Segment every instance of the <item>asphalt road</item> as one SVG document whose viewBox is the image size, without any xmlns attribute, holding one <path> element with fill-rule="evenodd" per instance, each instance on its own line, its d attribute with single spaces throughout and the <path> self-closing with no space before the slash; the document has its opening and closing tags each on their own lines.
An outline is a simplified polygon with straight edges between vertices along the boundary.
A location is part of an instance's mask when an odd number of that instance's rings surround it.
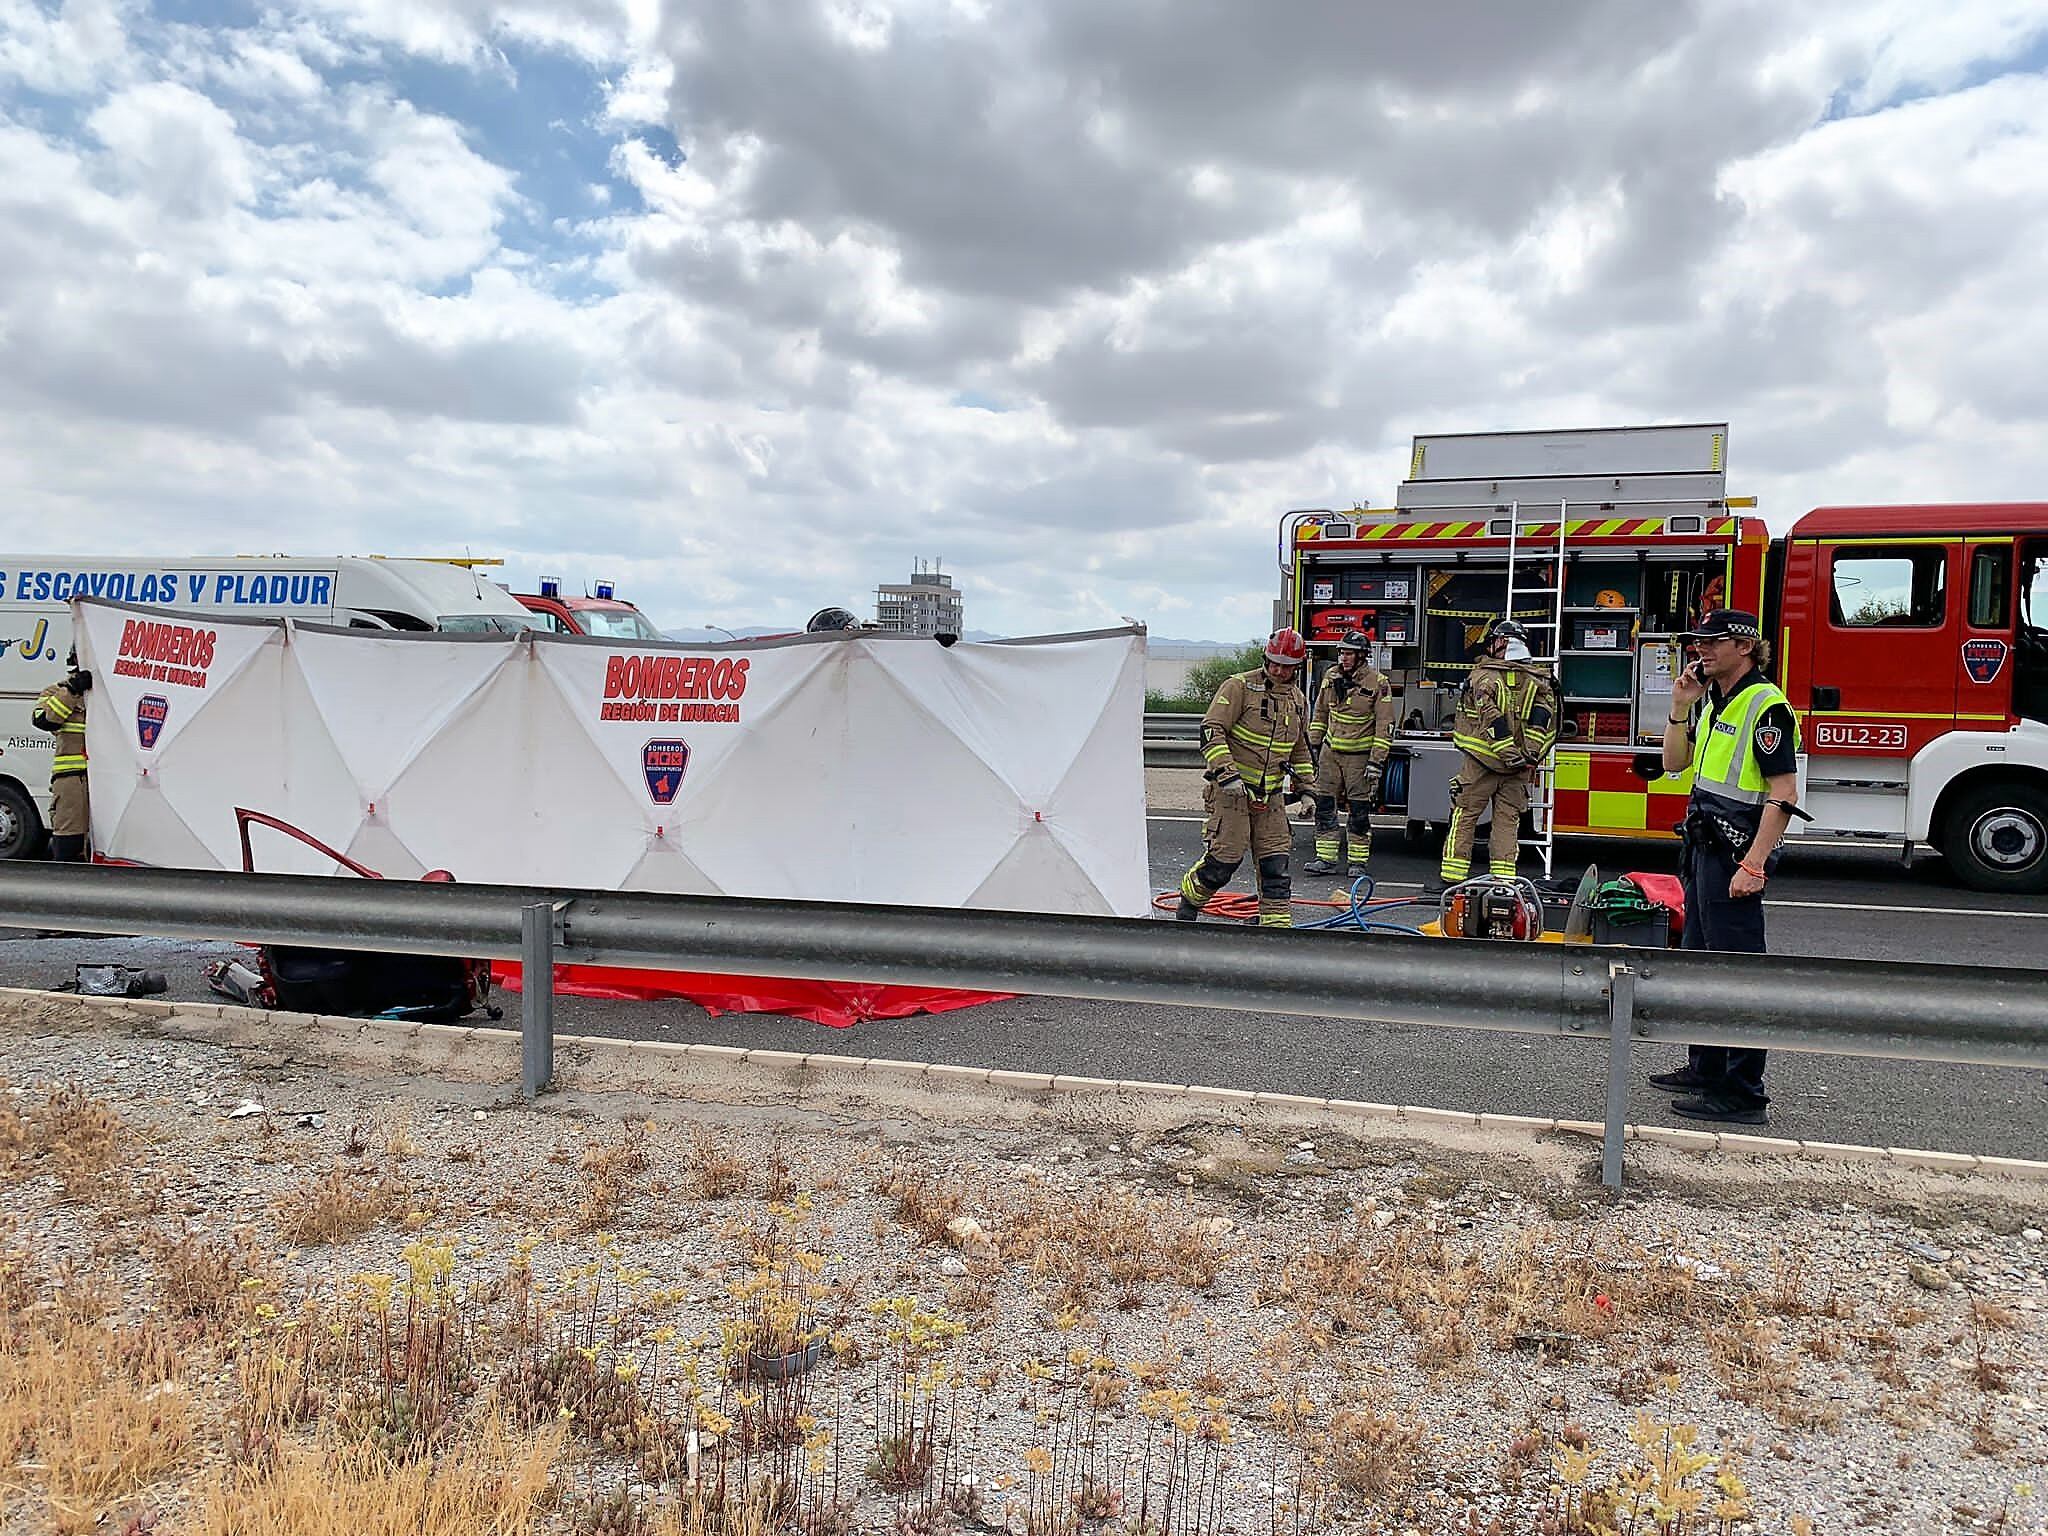
<svg viewBox="0 0 2048 1536">
<path fill-rule="evenodd" d="M 556 1027 L 568 1033 L 811 1050 L 1120 1078 L 1188 1082 L 1480 1111 L 1599 1119 L 1604 1107 L 1605 1045 L 1221 1011 L 1024 997 L 935 1016 L 864 1023 L 839 1033 L 802 1020 L 760 1015 L 711 1017 L 693 1004 L 560 998 Z M 1773 953 L 2048 968 L 2048 897 L 1995 897 L 1962 889 L 1931 856 L 1902 871 L 1895 856 L 1852 847 L 1789 851 L 1771 889 L 1769 921 Z M 1792 1137 L 2048 1159 L 2048 1073 L 1888 1062 L 1779 1052 L 1771 1060 L 1774 1133 Z M 175 998 L 205 998 L 199 962 L 226 947 L 143 940 L 17 939 L 0 943 L 0 985 L 50 986 L 65 982 L 82 959 L 165 969 Z M 1170 889 L 1198 853 L 1198 818 L 1168 814 L 1149 820 L 1155 888 Z M 1414 894 L 1435 862 L 1404 851 L 1399 833 L 1383 832 L 1373 863 L 1381 894 Z M 1668 851 L 1588 842 L 1560 849 L 1560 867 L 1669 868 Z M 1681 1125 L 1640 1075 L 1677 1062 L 1677 1051 L 1661 1051 L 1639 1071 L 1630 1118 Z M 1301 880 L 1299 894 L 1324 894 L 1342 882 Z M 517 1028 L 519 997 L 510 994 L 504 1025 Z M 1308 833 L 1301 830 L 1297 859 L 1309 857 Z M 1326 942 L 1361 942 L 1332 933 Z"/>
</svg>

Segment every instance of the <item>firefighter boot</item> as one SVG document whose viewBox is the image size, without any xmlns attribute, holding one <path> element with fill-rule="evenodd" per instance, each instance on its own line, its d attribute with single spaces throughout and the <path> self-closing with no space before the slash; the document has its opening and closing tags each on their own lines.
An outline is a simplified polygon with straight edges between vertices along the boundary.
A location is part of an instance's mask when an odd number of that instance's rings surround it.
<svg viewBox="0 0 2048 1536">
<path fill-rule="evenodd" d="M 1355 879 L 1366 874 L 1371 853 L 1372 835 L 1369 807 L 1359 805 L 1352 808 L 1347 829 L 1348 834 L 1349 876 Z"/>
<path fill-rule="evenodd" d="M 1185 895 L 1180 895 L 1174 914 L 1175 920 L 1183 922 L 1195 922 L 1199 917 L 1201 909 Z"/>
<path fill-rule="evenodd" d="M 1341 835 L 1337 829 L 1337 808 L 1335 795 L 1316 794 L 1315 799 L 1315 857 L 1303 865 L 1303 872 L 1307 875 L 1320 877 L 1338 874 L 1341 854 Z"/>
<path fill-rule="evenodd" d="M 1291 885 L 1288 855 L 1280 854 L 1261 857 L 1258 862 L 1258 885 L 1259 893 L 1257 925 L 1262 928 L 1286 928 L 1292 926 L 1291 903 Z"/>
</svg>

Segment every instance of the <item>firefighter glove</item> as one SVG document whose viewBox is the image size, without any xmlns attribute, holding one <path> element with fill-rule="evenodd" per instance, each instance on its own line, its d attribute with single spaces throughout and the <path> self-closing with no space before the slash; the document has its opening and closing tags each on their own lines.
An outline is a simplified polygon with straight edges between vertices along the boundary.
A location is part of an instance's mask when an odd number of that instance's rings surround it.
<svg viewBox="0 0 2048 1536">
<path fill-rule="evenodd" d="M 1239 803 L 1248 802 L 1249 793 L 1243 779 L 1234 772 L 1220 776 L 1216 781 L 1217 788 L 1220 795 L 1228 800 Z"/>
</svg>

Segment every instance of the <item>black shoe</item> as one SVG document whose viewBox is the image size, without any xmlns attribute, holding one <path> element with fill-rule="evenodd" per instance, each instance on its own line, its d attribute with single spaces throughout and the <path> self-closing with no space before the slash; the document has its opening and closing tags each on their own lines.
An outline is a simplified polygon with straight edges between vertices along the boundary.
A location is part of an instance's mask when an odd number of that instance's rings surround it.
<svg viewBox="0 0 2048 1536">
<path fill-rule="evenodd" d="M 1304 875 L 1319 877 L 1334 875 L 1339 872 L 1337 864 L 1318 858 L 1307 862 L 1303 866 Z"/>
<path fill-rule="evenodd" d="M 1188 922 L 1193 922 L 1197 920 L 1201 910 L 1186 897 L 1182 895 L 1175 910 L 1174 916 L 1177 921 Z"/>
<path fill-rule="evenodd" d="M 1652 1074 L 1648 1079 L 1650 1086 L 1663 1092 L 1693 1095 L 1709 1087 L 1706 1079 L 1688 1067 L 1668 1072 Z"/>
<path fill-rule="evenodd" d="M 1763 1103 L 1737 1100 L 1720 1093 L 1708 1093 L 1696 1098 L 1677 1099 L 1670 1107 L 1673 1114 L 1690 1119 L 1748 1125 L 1769 1125 L 1767 1110 Z"/>
</svg>

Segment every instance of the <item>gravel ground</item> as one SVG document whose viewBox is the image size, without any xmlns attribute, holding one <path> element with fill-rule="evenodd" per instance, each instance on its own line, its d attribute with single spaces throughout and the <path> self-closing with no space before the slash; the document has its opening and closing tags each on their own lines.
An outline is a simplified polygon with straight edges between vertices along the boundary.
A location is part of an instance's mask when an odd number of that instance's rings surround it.
<svg viewBox="0 0 2048 1536">
<path fill-rule="evenodd" d="M 1202 1449 L 1222 1474 L 1214 1531 L 1271 1531 L 1274 1480 L 1297 1456 L 1269 1409 L 1279 1394 L 1307 1399 L 1309 1428 L 1378 1468 L 1408 1467 L 1384 1489 L 1335 1492 L 1305 1528 L 1531 1532 L 1553 1483 L 1552 1453 L 1585 1437 L 1597 1485 L 1622 1469 L 1638 1414 L 1699 1429 L 1698 1448 L 1745 1479 L 1757 1530 L 1784 1531 L 1801 1515 L 1822 1531 L 2042 1531 L 2048 1484 L 2048 1200 L 2019 1186 L 1848 1170 L 1819 1175 L 1714 1164 L 1608 1207 L 1587 1187 L 1578 1153 L 1484 1158 L 1417 1145 L 1256 1139 L 1230 1127 L 1194 1123 L 1142 1144 L 1127 1131 L 856 1118 L 819 1105 L 715 1104 L 567 1092 L 527 1109 L 487 1087 L 398 1075 L 362 1080 L 259 1053 L 158 1038 L 61 1033 L 9 1016 L 6 1102 L 28 1115 L 57 1083 L 80 1085 L 119 1113 L 134 1148 L 102 1200 L 69 1201 L 34 1161 L 0 1175 L 0 1242 L 35 1272 L 105 1267 L 135 1312 L 162 1303 L 148 1233 L 251 1241 L 315 1290 L 364 1272 L 400 1273 L 408 1225 L 455 1241 L 466 1286 L 501 1277 L 520 1237 L 537 1233 L 536 1272 L 553 1278 L 592 1258 L 590 1154 L 637 1134 L 647 1165 L 619 1181 L 613 1264 L 644 1267 L 667 1294 L 657 1317 L 685 1338 L 715 1336 L 750 1231 L 779 1222 L 822 1257 L 845 1334 L 875 1352 L 867 1301 L 904 1294 L 965 1320 L 961 1377 L 994 1376 L 960 1394 L 959 1464 L 987 1489 L 986 1519 L 1020 1525 L 1048 1405 L 1075 1400 L 1074 1349 L 1127 1376 L 1143 1361 L 1232 1425 L 1227 1447 Z M 384 1165 L 422 1216 L 334 1245 L 291 1249 L 278 1234 L 278 1203 L 333 1169 Z M 899 1505 L 861 1477 L 888 1394 L 876 1366 L 825 1364 L 814 1380 L 839 1429 L 825 1460 L 858 1497 L 856 1529 L 895 1529 Z M 920 1240 L 879 1187 L 894 1171 L 900 1190 L 946 1191 L 994 1237 L 991 1257 Z M 1108 1276 L 1154 1243 L 1223 1260 L 1209 1285 Z M 1132 1455 L 1146 1428 L 1141 1383 L 1091 1431 L 1104 1456 Z M 694 1195 L 710 1144 L 738 1156 L 744 1190 L 714 1204 Z M 761 1198 L 771 1148 L 808 1198 L 776 1217 Z M 108 1203 L 126 1184 L 162 1186 L 161 1212 L 125 1215 Z M 0 1509 L 4 1529 L 41 1529 L 37 1496 L 16 1491 Z M 601 1457 L 561 1473 L 567 1489 L 602 1487 L 621 1470 Z M 175 1520 L 189 1476 L 130 1501 Z M 1021 1373 L 1027 1358 L 1052 1368 L 1038 1387 Z M 1142 1483 L 1126 1470 L 1121 1483 L 1134 1510 Z"/>
</svg>

